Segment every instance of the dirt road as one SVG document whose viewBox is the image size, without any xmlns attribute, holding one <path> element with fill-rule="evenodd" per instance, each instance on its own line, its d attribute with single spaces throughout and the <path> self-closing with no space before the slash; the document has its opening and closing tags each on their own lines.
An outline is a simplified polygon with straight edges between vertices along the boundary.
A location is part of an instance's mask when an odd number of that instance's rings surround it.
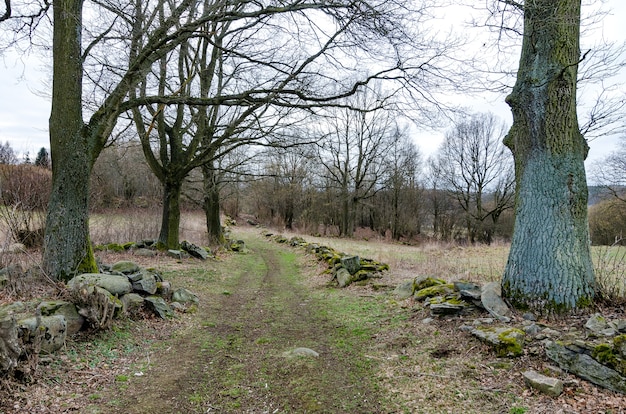
<svg viewBox="0 0 626 414">
<path fill-rule="evenodd" d="M 356 327 L 333 310 L 342 304 L 324 292 L 304 286 L 296 255 L 275 244 L 256 239 L 249 241 L 250 252 L 230 259 L 205 275 L 197 274 L 194 289 L 201 299 L 198 311 L 185 322 L 176 326 L 170 337 L 153 345 L 147 352 L 151 364 L 140 374 L 103 392 L 104 398 L 88 407 L 86 411 L 92 413 L 316 413 L 372 413 L 385 412 L 373 373 L 375 364 L 363 354 L 370 335 L 367 329 Z M 290 351 L 302 347 L 318 352 L 319 356 L 292 356 Z"/>
</svg>

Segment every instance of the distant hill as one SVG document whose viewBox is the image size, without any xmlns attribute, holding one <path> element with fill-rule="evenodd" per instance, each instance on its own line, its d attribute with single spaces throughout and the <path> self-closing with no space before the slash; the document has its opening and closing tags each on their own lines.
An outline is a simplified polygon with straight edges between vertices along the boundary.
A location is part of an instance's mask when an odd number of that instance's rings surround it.
<svg viewBox="0 0 626 414">
<path fill-rule="evenodd" d="M 588 205 L 591 206 L 609 198 L 613 197 L 612 193 L 604 186 L 589 186 L 588 189 L 589 192 Z M 626 193 L 626 187 L 620 185 L 619 189 L 624 193 Z"/>
</svg>

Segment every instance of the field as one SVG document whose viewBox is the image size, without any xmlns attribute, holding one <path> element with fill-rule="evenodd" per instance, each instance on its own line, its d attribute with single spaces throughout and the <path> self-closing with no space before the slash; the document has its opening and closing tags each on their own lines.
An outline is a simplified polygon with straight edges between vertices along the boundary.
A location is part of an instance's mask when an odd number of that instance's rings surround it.
<svg viewBox="0 0 626 414">
<path fill-rule="evenodd" d="M 218 251 L 218 260 L 203 262 L 192 259 L 178 261 L 163 255 L 148 259 L 127 254 L 98 253 L 105 264 L 126 258 L 159 270 L 176 286 L 185 286 L 202 298 L 198 311 L 166 322 L 155 318 L 122 320 L 110 331 L 80 334 L 56 355 L 44 357 L 29 384 L 5 380 L 0 395 L 0 413 L 71 413 L 177 413 L 287 413 L 615 413 L 626 413 L 626 397 L 597 388 L 567 373 L 558 371 L 534 342 L 519 359 L 499 358 L 485 345 L 460 329 L 485 313 L 430 320 L 429 310 L 411 299 L 399 300 L 391 293 L 395 285 L 423 274 L 453 280 L 462 278 L 480 283 L 498 280 L 506 261 L 508 246 L 403 245 L 377 240 L 352 240 L 303 236 L 309 241 L 330 246 L 337 250 L 389 263 L 391 270 L 373 284 L 354 285 L 342 290 L 331 285 L 322 265 L 303 251 L 268 241 L 258 228 L 242 225 L 233 228 L 233 237 L 245 240 L 251 251 L 245 254 Z M 94 217 L 92 233 L 96 243 L 153 237 L 157 226 L 148 219 Z M 529 368 L 564 379 L 566 391 L 556 399 L 526 388 L 521 373 Z M 555 328 L 582 327 L 589 313 L 600 311 L 625 319 L 622 309 L 605 304 L 569 318 L 540 320 L 541 324 Z M 623 250 L 599 248 L 593 253 L 612 280 L 621 275 Z M 200 215 L 187 215 L 182 226 L 182 238 L 202 245 L 203 224 Z M 45 288 L 29 290 L 23 282 L 0 295 L 2 301 L 23 299 L 46 292 Z M 318 360 L 286 359 L 283 352 L 293 346 L 305 346 L 321 352 Z M 25 263 L 37 259 L 35 252 L 21 258 Z"/>
</svg>

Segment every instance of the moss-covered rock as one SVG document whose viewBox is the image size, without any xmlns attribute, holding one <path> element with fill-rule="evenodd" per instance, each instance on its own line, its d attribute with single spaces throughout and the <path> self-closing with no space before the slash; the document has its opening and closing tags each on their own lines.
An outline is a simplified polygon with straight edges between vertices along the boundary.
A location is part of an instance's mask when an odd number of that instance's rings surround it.
<svg viewBox="0 0 626 414">
<path fill-rule="evenodd" d="M 415 291 L 419 291 L 420 290 L 428 287 L 446 284 L 446 282 L 442 279 L 429 277 L 427 276 L 420 276 L 422 277 L 417 277 L 414 282 L 415 286 Z"/>
<path fill-rule="evenodd" d="M 522 330 L 516 328 L 500 327 L 487 327 L 481 326 L 472 330 L 471 333 L 479 339 L 492 346 L 498 356 L 503 357 L 515 357 L 523 355 L 523 349 L 525 334 Z"/>
<path fill-rule="evenodd" d="M 437 284 L 437 285 L 426 287 L 415 291 L 414 296 L 416 300 L 422 300 L 431 297 L 439 296 L 443 296 L 451 294 L 454 292 L 454 286 L 451 284 Z"/>
</svg>

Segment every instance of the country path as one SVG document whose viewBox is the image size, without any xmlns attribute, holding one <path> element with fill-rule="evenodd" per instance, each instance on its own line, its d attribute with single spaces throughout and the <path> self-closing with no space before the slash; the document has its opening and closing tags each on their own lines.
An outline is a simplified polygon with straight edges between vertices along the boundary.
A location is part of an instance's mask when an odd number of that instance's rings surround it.
<svg viewBox="0 0 626 414">
<path fill-rule="evenodd" d="M 284 247 L 252 236 L 247 242 L 251 252 L 237 255 L 207 269 L 193 269 L 193 289 L 200 297 L 199 311 L 175 326 L 167 339 L 153 342 L 147 358 L 150 362 L 141 376 L 132 376 L 127 382 L 117 383 L 102 392 L 103 398 L 85 408 L 88 413 L 376 413 L 386 412 L 375 377 L 376 364 L 366 354 L 371 331 L 346 318 L 341 299 L 302 283 L 302 274 L 297 253 Z M 288 351 L 301 347 L 313 350 L 320 356 L 291 356 Z M 345 305 L 355 307 L 353 301 Z"/>
</svg>

